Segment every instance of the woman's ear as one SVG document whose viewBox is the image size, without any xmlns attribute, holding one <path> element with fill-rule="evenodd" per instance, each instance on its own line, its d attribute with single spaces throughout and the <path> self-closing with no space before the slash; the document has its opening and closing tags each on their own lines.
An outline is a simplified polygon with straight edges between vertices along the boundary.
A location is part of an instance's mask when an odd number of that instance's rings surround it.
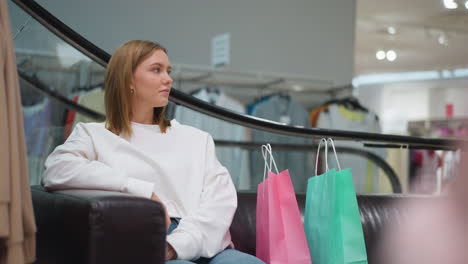
<svg viewBox="0 0 468 264">
<path fill-rule="evenodd" d="M 134 78 L 132 77 L 130 81 L 130 83 L 129 87 L 131 92 L 133 93 L 135 91 Z"/>
</svg>

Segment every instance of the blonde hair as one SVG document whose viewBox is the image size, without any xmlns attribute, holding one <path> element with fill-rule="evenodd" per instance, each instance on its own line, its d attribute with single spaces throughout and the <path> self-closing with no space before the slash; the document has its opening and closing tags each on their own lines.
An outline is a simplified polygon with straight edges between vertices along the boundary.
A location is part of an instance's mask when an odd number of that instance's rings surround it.
<svg viewBox="0 0 468 264">
<path fill-rule="evenodd" d="M 129 88 L 135 71 L 139 64 L 151 55 L 155 50 L 162 50 L 167 54 L 166 49 L 158 43 L 144 40 L 131 40 L 118 48 L 112 56 L 106 68 L 104 84 L 105 92 L 106 128 L 117 135 L 121 135 L 129 138 L 132 134 L 131 124 L 132 110 L 131 90 Z M 165 107 L 154 107 L 154 123 L 159 125 L 162 132 L 165 134 L 167 127 L 170 127 L 170 122 L 165 117 Z"/>
</svg>

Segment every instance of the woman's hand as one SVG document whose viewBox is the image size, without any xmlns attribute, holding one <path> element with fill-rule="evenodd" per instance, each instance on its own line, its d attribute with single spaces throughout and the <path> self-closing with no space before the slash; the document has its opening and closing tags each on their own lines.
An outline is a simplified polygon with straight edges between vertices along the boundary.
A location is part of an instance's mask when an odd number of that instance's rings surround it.
<svg viewBox="0 0 468 264">
<path fill-rule="evenodd" d="M 175 260 L 177 258 L 177 254 L 173 248 L 170 244 L 166 242 L 166 255 L 165 260 L 167 261 L 171 260 Z"/>
<path fill-rule="evenodd" d="M 171 221 L 169 216 L 167 212 L 167 210 L 165 206 L 160 199 L 155 193 L 152 193 L 151 200 L 157 201 L 157 202 L 161 203 L 164 209 L 166 222 L 166 230 L 168 230 L 171 224 Z"/>
</svg>

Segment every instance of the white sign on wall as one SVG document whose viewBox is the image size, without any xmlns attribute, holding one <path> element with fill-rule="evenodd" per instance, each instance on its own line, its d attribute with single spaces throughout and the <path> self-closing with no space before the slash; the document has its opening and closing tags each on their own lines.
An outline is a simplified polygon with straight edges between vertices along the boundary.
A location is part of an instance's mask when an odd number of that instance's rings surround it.
<svg viewBox="0 0 468 264">
<path fill-rule="evenodd" d="M 221 67 L 226 66 L 230 64 L 230 34 L 228 33 L 222 33 L 224 34 L 217 35 L 212 39 L 211 44 L 211 63 L 212 67 Z"/>
</svg>

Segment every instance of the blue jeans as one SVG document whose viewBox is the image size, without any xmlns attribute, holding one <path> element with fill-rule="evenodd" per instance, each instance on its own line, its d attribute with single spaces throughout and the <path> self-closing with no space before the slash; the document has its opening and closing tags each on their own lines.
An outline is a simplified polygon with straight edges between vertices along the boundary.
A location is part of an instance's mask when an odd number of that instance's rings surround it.
<svg viewBox="0 0 468 264">
<path fill-rule="evenodd" d="M 234 249 L 225 249 L 212 258 L 200 258 L 194 261 L 180 260 L 175 260 L 167 261 L 166 264 L 265 264 L 264 262 L 257 258 L 253 256 L 239 251 Z M 167 233 L 169 234 L 178 226 L 180 219 L 176 218 L 171 219 L 171 224 Z"/>
</svg>

